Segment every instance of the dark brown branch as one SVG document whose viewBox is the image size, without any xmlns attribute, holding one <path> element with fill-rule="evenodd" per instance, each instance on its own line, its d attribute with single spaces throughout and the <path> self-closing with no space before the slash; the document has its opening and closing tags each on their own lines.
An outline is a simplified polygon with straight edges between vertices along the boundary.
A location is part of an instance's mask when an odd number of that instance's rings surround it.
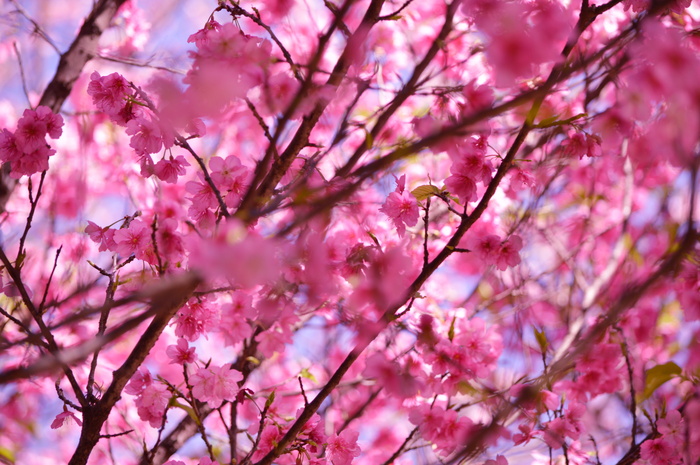
<svg viewBox="0 0 700 465">
<path fill-rule="evenodd" d="M 84 422 L 81 432 L 79 443 L 68 465 L 81 465 L 86 464 L 91 452 L 101 437 L 101 430 L 112 409 L 121 396 L 122 390 L 145 359 L 174 314 L 188 301 L 201 281 L 197 275 L 189 273 L 177 277 L 167 282 L 154 294 L 149 312 L 155 316 L 123 364 L 114 372 L 112 381 L 102 397 L 96 404 L 87 406 L 84 410 L 83 418 Z"/>
</svg>

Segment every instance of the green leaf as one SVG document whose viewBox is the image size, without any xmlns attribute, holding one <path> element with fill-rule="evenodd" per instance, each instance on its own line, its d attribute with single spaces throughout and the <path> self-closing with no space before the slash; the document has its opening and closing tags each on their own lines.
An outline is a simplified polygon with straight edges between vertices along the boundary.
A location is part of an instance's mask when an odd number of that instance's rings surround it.
<svg viewBox="0 0 700 465">
<path fill-rule="evenodd" d="M 0 455 L 3 459 L 3 461 L 7 461 L 9 463 L 14 464 L 15 462 L 15 457 L 13 452 L 9 449 L 4 447 L 0 447 Z"/>
<path fill-rule="evenodd" d="M 372 232 L 368 231 L 367 232 L 367 233 L 375 244 L 376 246 L 381 248 L 379 240 L 377 238 Z"/>
<path fill-rule="evenodd" d="M 647 399 L 662 385 L 671 379 L 681 374 L 682 370 L 675 362 L 668 362 L 667 363 L 655 366 L 645 371 L 645 388 L 639 400 L 643 401 Z"/>
<path fill-rule="evenodd" d="M 439 195 L 441 191 L 436 186 L 430 185 L 423 185 L 418 187 L 411 191 L 411 194 L 417 199 L 415 200 L 421 201 L 435 195 Z"/>
<path fill-rule="evenodd" d="M 548 345 L 548 341 L 545 333 L 544 330 L 540 331 L 536 329 L 534 329 L 534 333 L 537 341 L 542 352 L 543 353 L 547 352 Z"/>
<path fill-rule="evenodd" d="M 317 382 L 317 380 L 315 376 L 306 368 L 303 368 L 300 373 L 300 376 L 304 378 L 308 379 L 315 383 Z"/>
<path fill-rule="evenodd" d="M 558 114 L 553 116 L 545 119 L 539 122 L 536 126 L 542 128 L 550 127 L 550 126 L 554 125 L 558 118 Z"/>
<path fill-rule="evenodd" d="M 366 150 L 371 150 L 374 144 L 374 139 L 371 133 L 370 132 L 365 130 L 365 146 Z"/>
<path fill-rule="evenodd" d="M 199 426 L 201 426 L 201 422 L 192 408 L 177 401 L 175 397 L 172 397 L 170 403 L 171 406 L 179 408 L 185 411 L 192 420 Z"/>
<path fill-rule="evenodd" d="M 453 341 L 455 334 L 455 329 L 456 315 L 455 315 L 452 320 L 450 327 L 448 331 L 448 339 L 451 341 Z"/>
<path fill-rule="evenodd" d="M 265 405 L 265 410 L 269 409 L 273 402 L 274 402 L 276 395 L 276 391 L 273 390 L 269 397 L 267 399 Z"/>
</svg>

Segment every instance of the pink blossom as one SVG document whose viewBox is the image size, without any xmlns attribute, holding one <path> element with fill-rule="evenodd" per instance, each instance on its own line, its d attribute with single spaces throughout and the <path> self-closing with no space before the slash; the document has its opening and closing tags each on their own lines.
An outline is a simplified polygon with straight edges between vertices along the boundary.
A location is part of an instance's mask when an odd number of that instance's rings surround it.
<svg viewBox="0 0 700 465">
<path fill-rule="evenodd" d="M 91 76 L 87 91 L 88 95 L 92 96 L 94 105 L 100 110 L 111 116 L 120 113 L 126 105 L 126 99 L 133 95 L 127 80 L 117 73 L 113 73 L 106 76 L 101 76 L 96 70 Z"/>
<path fill-rule="evenodd" d="M 176 183 L 179 176 L 185 175 L 186 171 L 185 167 L 190 165 L 183 156 L 180 155 L 175 158 L 171 156 L 164 158 L 154 165 L 154 173 L 158 178 L 167 183 Z"/>
<path fill-rule="evenodd" d="M 506 242 L 502 244 L 496 256 L 496 266 L 499 270 L 503 271 L 510 267 L 514 267 L 520 263 L 520 256 L 519 252 L 522 248 L 523 245 L 520 237 L 516 235 L 512 235 Z"/>
<path fill-rule="evenodd" d="M 51 429 L 57 429 L 63 426 L 66 422 L 70 423 L 70 420 L 74 421 L 78 426 L 82 426 L 82 421 L 76 417 L 74 413 L 70 411 L 66 410 L 58 414 L 54 420 L 50 425 Z"/>
<path fill-rule="evenodd" d="M 198 464 L 199 465 L 219 465 L 219 462 L 215 460 L 211 460 L 208 456 L 205 456 L 201 458 Z"/>
<path fill-rule="evenodd" d="M 277 445 L 277 441 L 282 437 L 282 435 L 278 427 L 272 424 L 267 424 L 263 429 L 263 430 L 260 434 L 260 439 L 258 443 L 258 446 L 251 458 L 254 461 L 259 461 Z"/>
<path fill-rule="evenodd" d="M 363 375 L 369 378 L 376 378 L 378 385 L 382 386 L 389 394 L 394 395 L 400 398 L 406 398 L 414 396 L 418 391 L 419 387 L 416 380 L 410 374 L 405 372 L 397 362 L 387 360 L 383 354 L 379 353 L 375 353 L 367 359 L 365 368 Z"/>
<path fill-rule="evenodd" d="M 153 120 L 142 117 L 138 117 L 128 122 L 126 126 L 126 133 L 132 136 L 130 146 L 140 155 L 145 155 L 159 152 L 164 143 L 164 138 L 160 126 Z M 166 148 L 168 147 L 166 142 Z"/>
<path fill-rule="evenodd" d="M 355 457 L 359 456 L 361 452 L 360 448 L 357 444 L 359 433 L 350 429 L 345 429 L 339 435 L 335 434 L 330 437 L 328 443 L 326 450 L 329 459 L 333 465 L 350 465 Z"/>
<path fill-rule="evenodd" d="M 46 133 L 53 139 L 57 139 L 61 136 L 64 123 L 62 116 L 53 112 L 49 107 L 41 105 L 36 108 L 36 118 L 46 124 Z"/>
<path fill-rule="evenodd" d="M 508 465 L 508 460 L 502 455 L 497 455 L 495 459 L 490 459 L 486 461 L 483 465 Z"/>
<path fill-rule="evenodd" d="M 218 406 L 225 400 L 231 401 L 235 399 L 238 389 L 237 382 L 243 380 L 243 375 L 239 372 L 232 369 L 227 366 L 221 366 L 211 365 L 207 368 L 200 368 L 195 374 L 190 377 L 190 382 L 192 386 L 192 394 L 198 400 L 211 403 L 212 406 Z"/>
<path fill-rule="evenodd" d="M 41 148 L 47 144 L 45 138 L 48 132 L 47 124 L 38 117 L 36 111 L 27 109 L 17 123 L 17 129 L 15 133 L 17 146 L 25 153 L 31 153 Z"/>
<path fill-rule="evenodd" d="M 651 465 L 675 465 L 681 463 L 681 458 L 678 453 L 678 450 L 671 445 L 664 437 L 645 441 L 641 444 L 640 451 L 640 458 Z"/>
<path fill-rule="evenodd" d="M 166 386 L 158 383 L 152 383 L 144 388 L 138 397 L 134 401 L 137 407 L 137 411 L 141 420 L 149 422 L 150 426 L 154 428 L 160 427 L 164 420 L 164 414 L 168 404 L 171 395 Z"/>
<path fill-rule="evenodd" d="M 394 224 L 400 237 L 404 235 L 407 226 L 415 226 L 419 218 L 419 211 L 417 201 L 410 193 L 406 192 L 401 193 L 395 192 L 391 192 L 380 210 L 390 218 Z"/>
<path fill-rule="evenodd" d="M 14 134 L 6 129 L 3 129 L 0 133 L 0 160 L 4 162 L 12 162 L 18 160 L 22 156 L 23 152 L 21 148 L 17 144 L 17 140 Z"/>
<path fill-rule="evenodd" d="M 189 348 L 187 341 L 183 338 L 179 338 L 176 345 L 167 346 L 166 353 L 171 360 L 171 363 L 178 364 L 193 363 L 197 360 L 194 346 Z"/>
<path fill-rule="evenodd" d="M 102 228 L 90 221 L 88 221 L 88 225 L 85 227 L 85 231 L 93 242 L 99 243 L 99 251 L 111 250 L 115 248 L 116 244 L 114 241 L 114 236 L 115 230 L 108 228 Z"/>
<path fill-rule="evenodd" d="M 196 341 L 201 335 L 205 335 L 217 327 L 219 320 L 217 309 L 212 305 L 204 301 L 193 301 L 184 306 L 177 314 L 174 321 L 176 325 L 175 334 L 180 337 L 190 341 Z"/>
<path fill-rule="evenodd" d="M 127 385 L 124 390 L 127 394 L 138 395 L 147 387 L 153 383 L 153 379 L 148 369 L 141 367 L 136 371 Z"/>
<path fill-rule="evenodd" d="M 491 234 L 481 236 L 470 236 L 467 240 L 467 246 L 477 259 L 488 265 L 495 263 L 499 256 L 501 248 L 501 240 L 499 236 Z"/>
<path fill-rule="evenodd" d="M 29 153 L 25 152 L 17 159 L 11 162 L 11 171 L 10 176 L 17 179 L 24 175 L 30 176 L 30 175 L 48 170 L 49 166 L 49 157 L 55 154 L 55 150 L 51 149 L 45 144 L 34 151 Z"/>
<path fill-rule="evenodd" d="M 134 253 L 137 258 L 141 259 L 145 258 L 148 246 L 151 246 L 151 228 L 138 218 L 131 222 L 127 228 L 123 228 L 115 231 L 114 236 L 114 241 L 116 245 L 115 252 L 126 258 Z"/>
</svg>

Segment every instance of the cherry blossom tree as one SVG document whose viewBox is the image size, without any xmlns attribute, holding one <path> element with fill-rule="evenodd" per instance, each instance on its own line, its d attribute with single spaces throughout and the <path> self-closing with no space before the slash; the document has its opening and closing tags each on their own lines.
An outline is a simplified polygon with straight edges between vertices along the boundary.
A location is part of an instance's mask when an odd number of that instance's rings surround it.
<svg viewBox="0 0 700 465">
<path fill-rule="evenodd" d="M 700 463 L 700 258 L 697 180 L 700 155 L 700 5 L 690 0 L 279 0 L 51 2 L 12 0 L 3 3 L 0 219 L 0 463 L 265 465 L 434 464 L 597 464 L 688 465 Z"/>
</svg>

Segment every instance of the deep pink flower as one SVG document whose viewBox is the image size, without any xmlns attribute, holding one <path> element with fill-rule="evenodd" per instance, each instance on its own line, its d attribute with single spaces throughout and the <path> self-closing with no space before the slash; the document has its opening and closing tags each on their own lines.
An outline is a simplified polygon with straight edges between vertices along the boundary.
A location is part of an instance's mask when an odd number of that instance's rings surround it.
<svg viewBox="0 0 700 465">
<path fill-rule="evenodd" d="M 163 181 L 169 183 L 176 183 L 179 175 L 180 176 L 186 175 L 186 171 L 185 167 L 190 165 L 182 155 L 181 155 L 174 158 L 171 156 L 164 158 L 154 165 L 154 174 Z"/>
<path fill-rule="evenodd" d="M 126 79 L 117 73 L 113 73 L 106 76 L 101 76 L 96 70 L 90 77 L 91 81 L 88 86 L 87 93 L 92 96 L 94 105 L 100 110 L 110 115 L 115 115 L 122 111 L 126 103 L 127 97 L 133 94 Z"/>
<path fill-rule="evenodd" d="M 648 440 L 642 443 L 640 449 L 640 459 L 647 461 L 651 465 L 675 465 L 681 463 L 681 458 L 678 453 L 677 449 L 672 446 L 664 437 L 660 438 Z"/>
<path fill-rule="evenodd" d="M 16 145 L 25 153 L 31 153 L 41 148 L 47 144 L 45 138 L 48 132 L 47 123 L 39 119 L 37 113 L 33 110 L 26 109 L 17 124 L 17 130 L 15 131 Z"/>
<path fill-rule="evenodd" d="M 195 347 L 189 347 L 187 342 L 184 338 L 179 338 L 176 345 L 167 346 L 166 353 L 171 360 L 170 364 L 174 363 L 176 364 L 193 363 L 196 361 Z"/>
<path fill-rule="evenodd" d="M 419 211 L 417 201 L 410 193 L 406 192 L 401 193 L 395 192 L 391 192 L 380 210 L 390 218 L 394 224 L 400 237 L 404 235 L 407 226 L 415 226 L 419 218 Z"/>
</svg>

